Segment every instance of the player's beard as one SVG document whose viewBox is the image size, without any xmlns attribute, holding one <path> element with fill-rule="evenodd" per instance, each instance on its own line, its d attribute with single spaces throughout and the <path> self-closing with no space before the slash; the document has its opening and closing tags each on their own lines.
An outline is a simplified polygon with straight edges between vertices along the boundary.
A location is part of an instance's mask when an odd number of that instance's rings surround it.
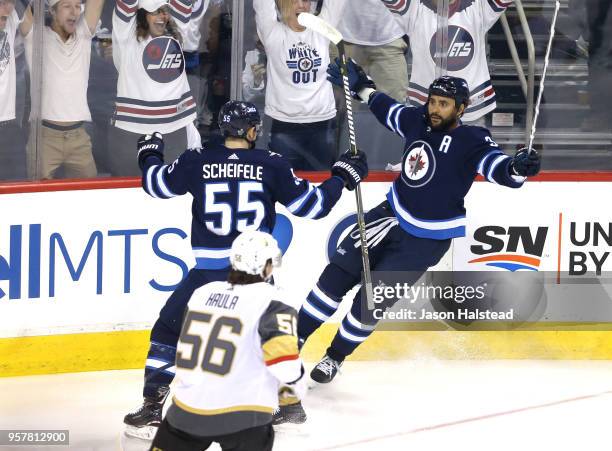
<svg viewBox="0 0 612 451">
<path fill-rule="evenodd" d="M 432 124 L 431 116 L 428 115 L 427 120 L 429 125 L 433 131 L 447 131 L 456 124 L 458 118 L 456 114 L 454 114 L 446 119 L 439 116 L 440 122 L 436 124 Z"/>
</svg>

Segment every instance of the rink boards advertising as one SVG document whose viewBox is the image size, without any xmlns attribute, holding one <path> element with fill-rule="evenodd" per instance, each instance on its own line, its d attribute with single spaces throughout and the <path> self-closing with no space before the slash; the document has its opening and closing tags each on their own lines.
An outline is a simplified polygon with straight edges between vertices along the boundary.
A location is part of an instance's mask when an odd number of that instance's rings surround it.
<svg viewBox="0 0 612 451">
<path fill-rule="evenodd" d="M 0 364 L 5 375 L 139 367 L 145 355 L 149 328 L 167 297 L 193 264 L 189 240 L 191 201 L 190 195 L 166 200 L 152 199 L 141 190 L 137 180 L 67 183 L 7 184 L 0 186 L 0 211 L 4 212 L 0 230 L 0 348 L 6 358 Z M 476 183 L 466 199 L 467 217 L 467 237 L 455 240 L 451 250 L 435 269 L 462 271 L 541 271 L 554 275 L 558 285 L 571 284 L 571 280 L 585 274 L 604 276 L 612 270 L 612 210 L 600 201 L 612 197 L 612 175 L 545 174 L 516 191 L 488 183 Z M 378 332 L 354 358 L 397 358 L 425 354 L 452 359 L 467 355 L 477 358 L 612 358 L 605 330 L 577 331 L 473 332 L 439 331 Z M 274 233 L 285 254 L 276 280 L 294 296 L 304 300 L 335 247 L 354 222 L 354 196 L 345 191 L 337 207 L 325 218 L 316 222 L 293 217 L 282 206 L 277 209 L 279 219 Z M 393 176 L 388 173 L 374 173 L 362 187 L 365 211 L 383 201 Z M 324 341 L 334 330 L 332 325 L 323 331 L 306 352 L 316 358 Z M 407 346 L 391 350 L 385 346 L 391 335 L 403 332 Z M 527 340 L 534 345 L 517 351 L 515 340 Z M 455 334 L 461 349 L 448 334 Z M 474 334 L 489 334 L 486 341 Z M 320 175 L 310 178 L 320 182 Z"/>
</svg>

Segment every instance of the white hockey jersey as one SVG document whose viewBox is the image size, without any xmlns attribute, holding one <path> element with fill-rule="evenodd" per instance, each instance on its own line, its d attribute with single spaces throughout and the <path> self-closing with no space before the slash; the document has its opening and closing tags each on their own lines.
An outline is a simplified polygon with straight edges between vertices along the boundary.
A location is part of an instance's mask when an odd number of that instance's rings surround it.
<svg viewBox="0 0 612 451">
<path fill-rule="evenodd" d="M 297 339 L 297 305 L 290 306 L 284 292 L 276 287 L 264 282 L 245 285 L 232 285 L 226 282 L 212 282 L 196 290 L 189 301 L 181 334 L 177 348 L 176 373 L 173 403 L 167 414 L 168 421 L 175 427 L 191 434 L 200 436 L 223 435 L 266 424 L 271 421 L 273 411 L 278 405 L 279 382 L 292 382 L 300 379 L 302 371 Z"/>
<path fill-rule="evenodd" d="M 118 73 L 118 80 L 116 106 L 114 121 L 116 127 L 135 133 L 145 134 L 155 132 L 170 133 L 184 127 L 196 118 L 196 103 L 191 93 L 185 71 L 185 61 L 180 42 L 168 36 L 152 38 L 151 36 L 139 41 L 136 35 L 136 15 L 138 0 L 116 0 L 113 16 L 113 60 Z M 191 14 L 191 0 L 173 0 L 169 5 L 174 19 L 183 25 L 188 22 Z"/>
<path fill-rule="evenodd" d="M 465 121 L 474 121 L 496 108 L 495 92 L 491 83 L 486 54 L 486 34 L 499 18 L 502 13 L 512 4 L 512 0 L 458 0 L 449 6 L 448 33 L 448 50 L 447 63 L 448 75 L 460 77 L 466 79 L 470 88 L 470 104 L 462 118 Z M 437 9 L 436 2 L 432 0 L 382 0 L 403 26 L 406 33 L 410 38 L 410 42 L 413 61 L 408 93 L 412 105 L 423 105 L 427 100 L 429 86 L 435 77 L 435 56 L 437 36 Z"/>
<path fill-rule="evenodd" d="M 202 35 L 201 30 L 201 24 L 208 7 L 210 0 L 194 0 L 190 19 L 185 25 L 178 21 L 177 23 L 183 39 L 183 49 L 187 52 L 197 52 L 199 48 Z"/>
<path fill-rule="evenodd" d="M 285 122 L 298 123 L 309 123 L 327 120 L 335 117 L 336 111 L 332 85 L 326 80 L 326 71 L 330 61 L 329 52 L 329 40 L 317 33 L 308 29 L 302 32 L 295 32 L 277 19 L 277 11 L 274 0 L 253 0 L 258 35 L 264 46 L 268 56 L 267 69 L 267 86 L 265 100 L 265 113 L 274 119 Z M 325 0 L 319 17 L 336 27 L 346 0 Z"/>
</svg>

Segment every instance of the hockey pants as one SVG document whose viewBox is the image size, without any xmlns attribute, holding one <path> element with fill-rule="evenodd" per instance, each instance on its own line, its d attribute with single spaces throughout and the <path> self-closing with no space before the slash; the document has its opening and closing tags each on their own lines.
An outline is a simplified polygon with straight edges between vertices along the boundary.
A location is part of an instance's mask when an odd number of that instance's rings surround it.
<svg viewBox="0 0 612 451">
<path fill-rule="evenodd" d="M 408 233 L 401 228 L 389 204 L 386 200 L 365 215 L 370 265 L 372 271 L 404 271 L 408 272 L 404 281 L 409 284 L 415 283 L 428 268 L 437 264 L 448 250 L 452 239 L 439 240 L 419 238 Z M 322 324 L 334 314 L 347 292 L 361 282 L 362 262 L 358 229 L 355 226 L 338 247 L 299 312 L 298 325 L 298 336 L 305 340 Z M 362 305 L 362 289 L 360 288 L 355 296 L 350 310 L 342 321 L 327 353 L 333 360 L 342 361 L 370 336 L 378 321 Z"/>
</svg>

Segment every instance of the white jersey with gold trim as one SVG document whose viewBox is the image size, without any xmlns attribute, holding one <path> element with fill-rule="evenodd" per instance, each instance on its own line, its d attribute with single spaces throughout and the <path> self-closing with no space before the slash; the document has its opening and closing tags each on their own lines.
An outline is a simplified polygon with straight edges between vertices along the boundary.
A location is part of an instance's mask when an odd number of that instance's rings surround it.
<svg viewBox="0 0 612 451">
<path fill-rule="evenodd" d="M 291 306 L 282 290 L 265 282 L 243 285 L 232 285 L 226 282 L 212 282 L 195 291 L 189 303 L 177 349 L 176 374 L 173 404 L 168 414 L 168 421 L 179 429 L 197 435 L 216 435 L 229 433 L 269 422 L 273 411 L 278 405 L 278 390 L 280 382 L 289 383 L 300 379 L 302 370 L 297 343 L 297 306 Z"/>
</svg>

